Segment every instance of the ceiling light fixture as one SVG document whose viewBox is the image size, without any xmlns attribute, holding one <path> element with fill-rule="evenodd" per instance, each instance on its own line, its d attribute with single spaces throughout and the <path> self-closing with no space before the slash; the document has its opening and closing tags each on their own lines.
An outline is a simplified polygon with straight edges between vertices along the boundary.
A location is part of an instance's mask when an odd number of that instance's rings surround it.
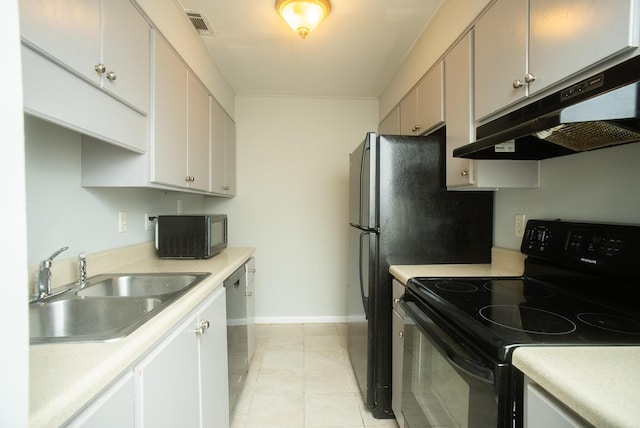
<svg viewBox="0 0 640 428">
<path fill-rule="evenodd" d="M 331 12 L 331 5 L 329 0 L 276 0 L 276 9 L 288 25 L 304 39 L 310 33 L 315 30 L 320 23 Z"/>
</svg>

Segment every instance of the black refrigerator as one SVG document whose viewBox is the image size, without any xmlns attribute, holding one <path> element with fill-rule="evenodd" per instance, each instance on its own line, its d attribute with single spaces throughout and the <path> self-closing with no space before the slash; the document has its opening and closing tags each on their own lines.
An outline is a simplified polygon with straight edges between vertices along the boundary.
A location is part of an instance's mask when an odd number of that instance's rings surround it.
<svg viewBox="0 0 640 428">
<path fill-rule="evenodd" d="M 376 418 L 390 418 L 394 416 L 391 407 L 392 277 L 388 271 L 391 264 L 490 263 L 491 254 L 493 214 L 493 192 L 455 192 L 445 190 L 445 128 L 441 129 L 425 137 L 380 135 L 368 132 L 365 139 L 350 155 L 349 266 L 347 310 L 349 356 L 365 403 Z"/>
</svg>

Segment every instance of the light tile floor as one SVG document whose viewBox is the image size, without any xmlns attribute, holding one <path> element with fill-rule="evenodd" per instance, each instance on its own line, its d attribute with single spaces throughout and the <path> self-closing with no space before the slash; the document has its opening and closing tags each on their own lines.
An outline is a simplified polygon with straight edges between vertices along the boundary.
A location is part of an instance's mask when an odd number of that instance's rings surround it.
<svg viewBox="0 0 640 428">
<path fill-rule="evenodd" d="M 248 377 L 231 419 L 231 428 L 398 428 L 396 421 L 375 419 L 364 407 L 348 356 L 346 345 L 347 324 L 258 324 L 256 328 L 256 348 L 249 370 Z"/>
</svg>

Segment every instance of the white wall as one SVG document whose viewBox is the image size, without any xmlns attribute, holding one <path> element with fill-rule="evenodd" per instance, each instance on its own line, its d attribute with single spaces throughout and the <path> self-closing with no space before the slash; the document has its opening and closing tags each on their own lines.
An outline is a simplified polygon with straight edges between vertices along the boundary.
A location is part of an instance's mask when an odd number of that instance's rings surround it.
<svg viewBox="0 0 640 428">
<path fill-rule="evenodd" d="M 29 357 L 27 296 L 23 287 L 15 286 L 27 283 L 27 274 L 25 196 L 24 142 L 22 116 L 22 91 L 19 31 L 18 6 L 17 0 L 0 1 L 0 49 L 3 59 L 3 65 L 0 69 L 0 180 L 5 183 L 3 204 L 0 213 L 0 222 L 2 233 L 2 245 L 0 245 L 0 274 L 2 281 L 0 288 L 2 295 L 0 299 L 0 323 L 3 327 L 2 334 L 2 350 L 0 354 L 0 426 L 20 428 L 28 427 L 28 379 Z"/>
<path fill-rule="evenodd" d="M 540 161 L 541 186 L 537 189 L 504 189 L 495 193 L 494 244 L 501 247 L 519 249 L 522 239 L 514 237 L 514 214 L 524 213 L 528 219 L 556 219 L 586 221 L 628 223 L 640 224 L 640 170 L 637 165 L 640 158 L 640 142 L 614 147 Z"/>
<path fill-rule="evenodd" d="M 258 322 L 344 321 L 346 308 L 348 189 L 348 155 L 364 138 L 366 132 L 377 130 L 378 102 L 372 99 L 349 99 L 236 97 L 238 195 L 230 200 L 207 198 L 206 204 L 209 211 L 228 213 L 231 246 L 256 246 L 256 315 Z"/>
<path fill-rule="evenodd" d="M 28 259 L 29 265 L 36 264 L 64 245 L 71 248 L 59 257 L 74 257 L 81 252 L 92 253 L 153 240 L 153 232 L 144 230 L 144 214 L 175 214 L 177 210 L 177 200 L 181 199 L 184 213 L 202 212 L 204 196 L 143 189 L 115 188 L 84 188 L 80 186 L 80 153 L 81 147 L 80 134 L 35 118 L 25 115 Z M 121 210 L 127 212 L 129 230 L 125 233 L 118 232 L 118 214 Z"/>
</svg>

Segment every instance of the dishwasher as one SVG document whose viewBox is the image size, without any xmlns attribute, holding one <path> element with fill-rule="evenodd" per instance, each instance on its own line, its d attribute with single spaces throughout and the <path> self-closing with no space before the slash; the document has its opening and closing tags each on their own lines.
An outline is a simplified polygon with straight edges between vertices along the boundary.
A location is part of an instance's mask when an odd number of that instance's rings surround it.
<svg viewBox="0 0 640 428">
<path fill-rule="evenodd" d="M 248 371 L 248 324 L 246 296 L 246 277 L 245 266 L 243 265 L 224 281 L 224 286 L 226 290 L 228 365 L 229 399 L 229 412 L 232 413 L 243 387 Z"/>
</svg>

